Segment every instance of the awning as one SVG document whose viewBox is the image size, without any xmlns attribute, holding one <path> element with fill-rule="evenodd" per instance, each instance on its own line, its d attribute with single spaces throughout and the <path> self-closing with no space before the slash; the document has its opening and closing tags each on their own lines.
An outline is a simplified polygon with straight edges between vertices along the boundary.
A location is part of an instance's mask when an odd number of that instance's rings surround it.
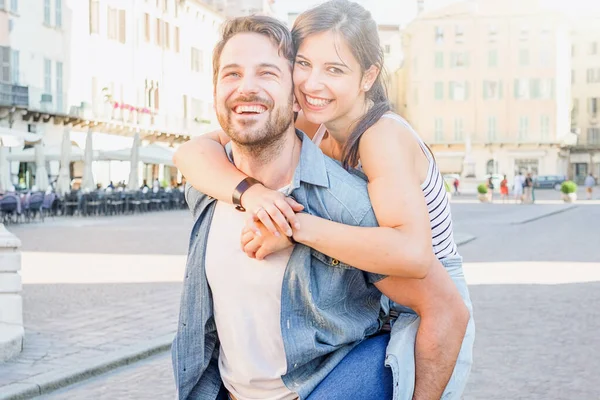
<svg viewBox="0 0 600 400">
<path fill-rule="evenodd" d="M 36 162 L 34 147 L 29 149 L 21 150 L 13 149 L 11 153 L 7 157 L 9 161 L 28 162 Z M 44 155 L 46 161 L 60 161 L 62 149 L 60 144 L 58 145 L 48 146 L 44 146 Z M 70 159 L 72 161 L 83 161 L 84 157 L 84 151 L 76 145 L 72 145 Z"/>
<path fill-rule="evenodd" d="M 0 139 L 3 146 L 9 147 L 13 147 L 22 146 L 24 142 L 35 143 L 41 140 L 43 138 L 39 135 L 0 126 Z"/>
<path fill-rule="evenodd" d="M 161 164 L 169 166 L 174 166 L 172 159 L 173 158 L 174 150 L 166 147 L 155 144 L 151 144 L 151 145 L 139 147 L 139 161 L 146 164 Z M 120 149 L 122 150 L 100 152 L 100 159 L 104 160 L 127 161 L 131 161 L 131 148 Z"/>
</svg>

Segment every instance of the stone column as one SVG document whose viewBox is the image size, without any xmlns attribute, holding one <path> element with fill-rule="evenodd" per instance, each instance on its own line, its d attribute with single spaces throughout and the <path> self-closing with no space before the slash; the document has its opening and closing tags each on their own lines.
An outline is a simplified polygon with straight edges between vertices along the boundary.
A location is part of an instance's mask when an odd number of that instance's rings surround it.
<svg viewBox="0 0 600 400">
<path fill-rule="evenodd" d="M 5 229 L 4 225 L 0 223 L 0 362 L 7 360 L 15 356 L 21 352 L 23 345 L 23 338 L 24 334 L 21 290 L 22 286 L 21 279 L 19 272 L 21 265 L 21 254 L 19 250 L 21 243 L 19 239 Z"/>
</svg>

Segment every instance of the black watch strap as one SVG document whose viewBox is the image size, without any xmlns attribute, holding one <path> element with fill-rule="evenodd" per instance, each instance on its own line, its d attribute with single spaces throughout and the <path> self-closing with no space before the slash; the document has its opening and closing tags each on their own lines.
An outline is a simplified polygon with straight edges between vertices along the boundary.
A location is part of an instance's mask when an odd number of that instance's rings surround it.
<svg viewBox="0 0 600 400">
<path fill-rule="evenodd" d="M 251 177 L 247 177 L 238 184 L 233 193 L 232 197 L 232 201 L 235 207 L 239 211 L 245 212 L 246 210 L 241 204 L 241 198 L 245 191 L 246 191 L 252 186 L 256 184 L 261 184 L 261 182 Z"/>
</svg>

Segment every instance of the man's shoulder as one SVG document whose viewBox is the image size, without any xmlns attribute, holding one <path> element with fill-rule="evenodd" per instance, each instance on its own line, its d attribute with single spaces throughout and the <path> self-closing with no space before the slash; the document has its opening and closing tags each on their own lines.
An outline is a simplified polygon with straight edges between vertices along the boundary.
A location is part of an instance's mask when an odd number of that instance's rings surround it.
<svg viewBox="0 0 600 400">
<path fill-rule="evenodd" d="M 346 170 L 336 161 L 328 157 L 324 157 L 325 161 L 325 166 L 329 183 L 327 187 L 319 186 L 312 186 L 312 190 L 318 191 L 320 195 L 309 200 L 320 201 L 331 219 L 338 222 L 359 224 L 364 220 L 366 215 L 374 214 L 373 212 L 368 193 L 366 176 L 358 171 L 354 171 L 350 172 Z"/>
</svg>

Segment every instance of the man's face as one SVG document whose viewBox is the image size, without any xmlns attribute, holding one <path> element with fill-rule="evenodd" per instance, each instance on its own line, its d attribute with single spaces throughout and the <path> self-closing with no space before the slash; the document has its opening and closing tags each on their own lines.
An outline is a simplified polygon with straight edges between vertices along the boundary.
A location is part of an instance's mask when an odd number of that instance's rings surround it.
<svg viewBox="0 0 600 400">
<path fill-rule="evenodd" d="M 290 62 L 280 55 L 277 48 L 267 36 L 254 33 L 242 33 L 236 35 L 229 40 L 222 50 L 217 80 L 214 92 L 217 117 L 222 128 L 234 143 L 257 149 L 267 147 L 278 140 L 293 122 L 293 93 Z"/>
</svg>

